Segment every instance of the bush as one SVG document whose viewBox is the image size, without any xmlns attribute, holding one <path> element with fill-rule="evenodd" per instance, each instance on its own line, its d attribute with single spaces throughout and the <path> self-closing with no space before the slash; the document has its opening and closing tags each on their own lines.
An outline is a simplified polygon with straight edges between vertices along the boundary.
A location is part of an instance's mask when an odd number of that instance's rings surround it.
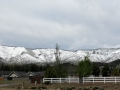
<svg viewBox="0 0 120 90">
<path fill-rule="evenodd" d="M 96 87 L 95 87 L 91 90 L 104 90 L 104 88 Z"/>
<path fill-rule="evenodd" d="M 90 90 L 90 88 L 85 88 L 82 90 Z"/>
<path fill-rule="evenodd" d="M 17 88 L 20 89 L 20 87 Z"/>
<path fill-rule="evenodd" d="M 100 88 L 99 90 L 104 90 L 104 88 Z"/>
<path fill-rule="evenodd" d="M 100 87 L 95 87 L 91 90 L 98 90 L 99 88 Z"/>
<path fill-rule="evenodd" d="M 31 87 L 31 89 L 37 89 L 37 87 Z"/>
<path fill-rule="evenodd" d="M 47 81 L 43 84 L 49 85 L 50 83 L 50 81 Z"/>
<path fill-rule="evenodd" d="M 78 90 L 84 90 L 82 88 L 78 88 Z"/>
<path fill-rule="evenodd" d="M 66 90 L 73 90 L 72 87 L 67 87 Z"/>
<path fill-rule="evenodd" d="M 44 86 L 40 86 L 39 88 L 38 86 L 38 90 L 45 89 L 46 89 L 48 88 Z"/>
<path fill-rule="evenodd" d="M 75 89 L 75 87 L 71 87 L 71 89 Z"/>
<path fill-rule="evenodd" d="M 61 87 L 60 90 L 75 90 L 75 87 Z"/>
<path fill-rule="evenodd" d="M 60 90 L 66 90 L 65 87 L 60 87 Z"/>
</svg>

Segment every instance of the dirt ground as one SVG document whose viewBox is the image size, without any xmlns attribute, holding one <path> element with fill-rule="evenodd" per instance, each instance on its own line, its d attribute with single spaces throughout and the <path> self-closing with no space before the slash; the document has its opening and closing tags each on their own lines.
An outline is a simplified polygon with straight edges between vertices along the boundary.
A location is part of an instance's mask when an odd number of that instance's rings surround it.
<svg viewBox="0 0 120 90">
<path fill-rule="evenodd" d="M 37 84 L 39 85 L 32 84 L 28 83 L 30 84 L 24 84 L 24 86 L 22 89 L 22 85 L 14 86 L 4 87 L 0 87 L 0 90 L 120 90 L 120 83 L 114 84 L 116 83 L 104 83 L 106 84 L 102 83 L 93 83 L 95 84 L 92 83 L 78 84 L 73 83 L 69 84 L 68 83 L 56 84 L 48 84 L 50 85 L 42 84 Z"/>
<path fill-rule="evenodd" d="M 94 83 L 96 84 L 90 83 L 80 84 L 76 84 L 72 83 L 74 84 L 52 84 L 47 86 L 48 88 L 53 89 L 57 89 L 61 87 L 64 87 L 62 88 L 67 87 L 75 87 L 76 90 L 93 90 L 96 86 L 96 89 L 94 90 L 100 90 L 100 89 L 103 90 L 103 89 L 106 90 L 120 90 L 120 83 L 116 84 L 112 83 L 105 83 L 107 84 L 101 83 Z M 99 89 L 97 89 L 98 87 Z"/>
</svg>

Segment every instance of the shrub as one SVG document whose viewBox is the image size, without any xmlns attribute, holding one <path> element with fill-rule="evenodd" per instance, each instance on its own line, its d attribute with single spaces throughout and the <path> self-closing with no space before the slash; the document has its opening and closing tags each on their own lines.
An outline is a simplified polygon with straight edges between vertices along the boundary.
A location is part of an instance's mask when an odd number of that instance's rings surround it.
<svg viewBox="0 0 120 90">
<path fill-rule="evenodd" d="M 61 87 L 60 90 L 75 90 L 75 87 Z"/>
<path fill-rule="evenodd" d="M 39 86 L 38 89 L 39 90 L 43 89 L 47 89 L 47 87 L 43 86 Z"/>
<path fill-rule="evenodd" d="M 98 87 L 95 87 L 91 90 L 104 90 L 104 88 L 100 87 L 102 88 Z"/>
<path fill-rule="evenodd" d="M 66 90 L 65 87 L 60 87 L 60 90 Z"/>
<path fill-rule="evenodd" d="M 78 90 L 84 90 L 82 88 L 78 88 Z"/>
<path fill-rule="evenodd" d="M 95 87 L 91 90 L 95 90 L 99 89 L 99 87 Z"/>
<path fill-rule="evenodd" d="M 17 88 L 20 89 L 20 87 Z"/>
<path fill-rule="evenodd" d="M 31 89 L 36 89 L 38 87 L 31 87 Z"/>
<path fill-rule="evenodd" d="M 90 90 L 90 88 L 85 88 L 82 90 Z"/>
<path fill-rule="evenodd" d="M 70 87 L 67 87 L 66 90 L 74 90 Z"/>
<path fill-rule="evenodd" d="M 75 87 L 71 87 L 71 89 L 75 89 Z"/>
<path fill-rule="evenodd" d="M 50 81 L 47 81 L 43 84 L 49 85 L 50 83 Z"/>
<path fill-rule="evenodd" d="M 100 88 L 99 90 L 104 90 L 104 88 Z"/>
</svg>

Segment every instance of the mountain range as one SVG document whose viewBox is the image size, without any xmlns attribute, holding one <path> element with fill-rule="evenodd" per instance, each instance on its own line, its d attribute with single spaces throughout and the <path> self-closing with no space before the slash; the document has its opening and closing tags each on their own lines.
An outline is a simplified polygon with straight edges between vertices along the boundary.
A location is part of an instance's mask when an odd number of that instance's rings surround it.
<svg viewBox="0 0 120 90">
<path fill-rule="evenodd" d="M 52 63 L 55 61 L 55 51 L 57 50 L 53 49 L 31 49 L 23 47 L 16 47 L 4 46 L 0 46 L 0 62 L 1 62 L 9 64 L 24 64 L 35 63 L 39 64 Z M 76 64 L 80 61 L 84 59 L 85 56 L 89 56 L 89 59 L 93 62 L 98 62 L 107 63 L 114 62 L 116 60 L 120 59 L 120 48 L 100 48 L 98 49 L 91 49 L 85 50 L 85 49 L 73 51 L 63 50 L 59 50 L 60 54 L 60 58 L 62 63 L 70 62 L 71 63 Z"/>
</svg>

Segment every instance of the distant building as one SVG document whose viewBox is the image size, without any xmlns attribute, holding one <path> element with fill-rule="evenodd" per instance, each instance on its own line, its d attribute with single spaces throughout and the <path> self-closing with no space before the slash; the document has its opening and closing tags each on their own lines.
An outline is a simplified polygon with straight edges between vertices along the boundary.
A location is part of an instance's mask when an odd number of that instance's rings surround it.
<svg viewBox="0 0 120 90">
<path fill-rule="evenodd" d="M 17 77 L 22 78 L 27 78 L 31 77 L 36 76 L 44 77 L 45 72 L 44 71 L 42 72 L 27 72 L 26 74 L 26 72 L 12 71 L 0 71 L 0 76 L 6 78 L 10 77 L 15 78 L 19 78 Z"/>
</svg>

